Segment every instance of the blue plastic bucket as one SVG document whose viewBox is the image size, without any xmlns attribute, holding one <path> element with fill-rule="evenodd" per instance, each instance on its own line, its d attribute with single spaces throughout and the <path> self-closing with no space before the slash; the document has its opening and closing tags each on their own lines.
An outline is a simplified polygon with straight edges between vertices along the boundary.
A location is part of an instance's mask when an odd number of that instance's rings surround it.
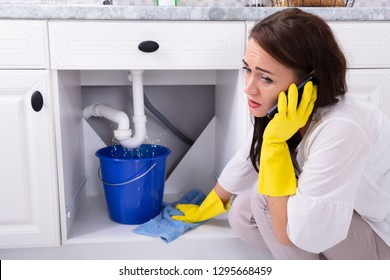
<svg viewBox="0 0 390 280">
<path fill-rule="evenodd" d="M 124 224 L 141 224 L 155 217 L 160 213 L 162 204 L 166 172 L 166 160 L 171 151 L 168 148 L 156 145 L 143 144 L 139 148 L 133 149 L 126 149 L 120 145 L 108 146 L 97 151 L 96 154 L 100 161 L 100 170 L 99 174 L 104 186 L 104 190 L 109 216 L 113 221 Z"/>
</svg>

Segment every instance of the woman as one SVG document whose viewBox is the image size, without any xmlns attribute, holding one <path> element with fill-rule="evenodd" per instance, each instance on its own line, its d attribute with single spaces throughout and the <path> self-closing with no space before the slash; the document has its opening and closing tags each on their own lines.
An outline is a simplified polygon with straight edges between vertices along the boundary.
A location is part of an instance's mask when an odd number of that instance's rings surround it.
<svg viewBox="0 0 390 280">
<path fill-rule="evenodd" d="M 229 209 L 232 195 L 236 195 L 229 214 L 229 221 L 234 231 L 245 241 L 260 249 L 267 249 L 278 259 L 390 259 L 390 122 L 380 111 L 369 104 L 346 94 L 346 60 L 328 25 L 318 17 L 295 8 L 281 10 L 258 23 L 252 30 L 243 61 L 245 76 L 245 91 L 250 111 L 254 118 L 254 129 L 246 143 L 229 162 L 220 176 L 216 185 L 201 205 L 178 205 L 184 216 L 173 217 L 188 222 L 197 222 L 209 219 Z M 305 85 L 300 103 L 296 85 L 310 76 L 314 78 L 315 84 L 310 81 Z M 270 120 L 266 117 L 267 113 L 277 102 L 279 112 Z"/>
</svg>

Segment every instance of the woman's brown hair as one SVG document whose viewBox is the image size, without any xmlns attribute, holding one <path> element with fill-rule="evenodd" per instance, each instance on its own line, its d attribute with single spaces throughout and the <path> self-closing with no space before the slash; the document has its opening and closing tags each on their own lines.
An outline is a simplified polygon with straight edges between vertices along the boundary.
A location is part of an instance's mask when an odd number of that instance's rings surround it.
<svg viewBox="0 0 390 280">
<path fill-rule="evenodd" d="M 311 74 L 316 79 L 318 87 L 317 98 L 314 109 L 331 105 L 337 103 L 338 99 L 337 97 L 345 94 L 347 90 L 345 78 L 347 65 L 345 57 L 330 27 L 324 20 L 317 16 L 303 11 L 297 8 L 290 8 L 281 10 L 269 16 L 256 24 L 250 32 L 250 39 L 252 39 L 271 56 L 282 64 L 294 70 L 299 80 L 302 80 Z M 254 121 L 254 132 L 250 152 L 250 159 L 257 172 L 258 168 L 263 133 L 265 128 L 269 121 L 266 117 L 259 118 L 255 116 Z M 295 149 L 300 140 L 299 132 L 287 142 L 291 150 Z"/>
</svg>

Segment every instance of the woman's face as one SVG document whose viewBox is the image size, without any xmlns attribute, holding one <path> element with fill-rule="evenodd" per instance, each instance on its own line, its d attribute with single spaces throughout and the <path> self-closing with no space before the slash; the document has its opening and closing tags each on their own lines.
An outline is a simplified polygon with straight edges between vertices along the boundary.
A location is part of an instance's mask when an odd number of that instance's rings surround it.
<svg viewBox="0 0 390 280">
<path fill-rule="evenodd" d="M 244 90 L 248 98 L 248 104 L 251 114 L 256 117 L 264 117 L 267 113 L 277 102 L 280 91 L 286 91 L 291 83 L 296 83 L 294 72 L 293 70 L 281 64 L 269 55 L 251 38 L 248 43 L 243 61 L 243 67 L 245 71 L 245 88 Z"/>
</svg>

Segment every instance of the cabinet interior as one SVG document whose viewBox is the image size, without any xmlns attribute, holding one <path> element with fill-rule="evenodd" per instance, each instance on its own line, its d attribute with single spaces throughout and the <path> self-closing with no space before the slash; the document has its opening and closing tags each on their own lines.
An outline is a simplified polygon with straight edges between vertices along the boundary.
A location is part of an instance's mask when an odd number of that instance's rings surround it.
<svg viewBox="0 0 390 280">
<path fill-rule="evenodd" d="M 224 166 L 233 155 L 246 136 L 249 122 L 242 122 L 249 118 L 249 113 L 243 109 L 244 95 L 238 88 L 242 88 L 242 79 L 241 72 L 237 70 L 169 70 L 159 71 L 145 70 L 144 75 L 144 93 L 154 105 L 177 125 L 183 133 L 195 141 L 192 146 L 188 146 L 169 131 L 146 108 L 147 122 L 147 142 L 165 146 L 173 150 L 167 161 L 167 178 L 164 191 L 164 201 L 171 202 L 179 198 L 194 187 L 201 190 L 206 194 L 211 190 Z M 96 150 L 111 144 L 116 123 L 101 119 L 82 120 L 82 108 L 94 103 L 103 103 L 126 112 L 131 120 L 132 113 L 131 96 L 131 85 L 127 79 L 128 71 L 62 70 L 53 73 L 54 79 L 58 81 L 58 103 L 59 115 L 57 120 L 61 129 L 57 134 L 59 141 L 57 153 L 61 159 L 59 169 L 60 195 L 62 230 L 63 243 L 79 243 L 147 240 L 147 237 L 137 235 L 131 232 L 135 225 L 123 225 L 112 222 L 109 218 L 106 208 L 102 183 L 98 177 L 99 162 L 95 155 Z M 222 216 L 190 234 L 188 238 L 200 235 L 214 238 L 217 236 L 232 237 L 226 218 Z M 165 75 L 165 79 L 161 79 L 160 74 Z M 221 226 L 216 231 L 216 225 Z"/>
</svg>

